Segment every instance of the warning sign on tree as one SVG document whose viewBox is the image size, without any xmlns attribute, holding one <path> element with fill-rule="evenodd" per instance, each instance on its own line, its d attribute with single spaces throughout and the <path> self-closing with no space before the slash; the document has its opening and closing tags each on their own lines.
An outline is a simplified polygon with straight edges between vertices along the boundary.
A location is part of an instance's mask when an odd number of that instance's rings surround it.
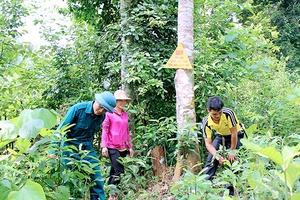
<svg viewBox="0 0 300 200">
<path fill-rule="evenodd" d="M 181 68 L 192 69 L 192 67 L 190 63 L 187 55 L 183 47 L 182 43 L 179 43 L 178 47 L 176 49 L 171 57 L 168 61 L 165 67 L 166 68 Z"/>
</svg>

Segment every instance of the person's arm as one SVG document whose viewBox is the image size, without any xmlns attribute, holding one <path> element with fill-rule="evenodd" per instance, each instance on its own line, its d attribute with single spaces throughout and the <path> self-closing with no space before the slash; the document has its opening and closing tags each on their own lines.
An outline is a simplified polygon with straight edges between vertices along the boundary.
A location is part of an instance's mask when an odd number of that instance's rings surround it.
<svg viewBox="0 0 300 200">
<path fill-rule="evenodd" d="M 106 157 L 108 156 L 107 141 L 108 143 L 108 135 L 110 128 L 110 119 L 109 114 L 106 114 L 105 120 L 103 121 L 102 126 L 102 134 L 101 139 L 102 155 Z"/>
<path fill-rule="evenodd" d="M 131 139 L 129 131 L 129 127 L 128 125 L 128 129 L 127 134 L 128 132 L 127 137 L 127 145 L 129 149 L 129 157 L 132 158 L 134 154 L 134 152 L 132 148 L 132 146 Z"/>
<path fill-rule="evenodd" d="M 126 112 L 127 123 L 128 121 L 127 125 L 126 130 L 127 135 L 126 133 L 126 144 L 129 149 L 129 157 L 132 158 L 134 154 L 134 152 L 132 146 L 130 133 L 129 124 L 128 114 Z"/>
<path fill-rule="evenodd" d="M 217 152 L 215 148 L 212 144 L 212 139 L 210 138 L 204 138 L 206 147 L 210 154 L 211 153 L 214 157 Z M 215 158 L 218 159 L 218 160 L 221 165 L 227 160 L 224 158 L 220 155 L 219 155 Z"/>
<path fill-rule="evenodd" d="M 228 160 L 232 163 L 236 158 L 236 157 L 233 151 L 236 149 L 237 141 L 237 126 L 233 126 L 235 127 L 230 128 L 231 134 L 231 143 L 230 152 L 228 154 Z"/>
<path fill-rule="evenodd" d="M 230 150 L 232 151 L 236 149 L 237 141 L 237 126 L 233 126 L 235 127 L 230 128 L 231 134 L 231 145 Z"/>
</svg>

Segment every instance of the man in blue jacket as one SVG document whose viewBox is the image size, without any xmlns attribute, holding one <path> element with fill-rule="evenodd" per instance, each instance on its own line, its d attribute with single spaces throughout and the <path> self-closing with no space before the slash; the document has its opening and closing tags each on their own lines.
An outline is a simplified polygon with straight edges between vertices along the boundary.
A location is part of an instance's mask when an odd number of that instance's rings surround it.
<svg viewBox="0 0 300 200">
<path fill-rule="evenodd" d="M 94 134 L 99 131 L 101 125 L 105 118 L 105 113 L 108 112 L 113 113 L 114 108 L 116 104 L 116 100 L 113 94 L 107 91 L 99 94 L 95 94 L 95 99 L 94 101 L 79 103 L 71 107 L 67 113 L 63 121 L 59 125 L 58 129 L 60 129 L 64 126 L 68 125 L 72 125 L 66 134 L 67 141 L 64 142 L 63 146 L 69 146 L 73 145 L 78 149 L 85 150 L 89 151 L 88 155 L 82 158 L 92 164 L 95 172 L 91 177 L 96 184 L 90 188 L 90 200 L 104 200 L 105 198 L 104 188 L 104 184 L 102 180 L 102 175 L 100 171 L 100 163 L 98 159 L 96 152 L 93 147 L 93 142 Z M 77 159 L 81 159 L 79 154 L 75 151 L 72 152 L 66 151 L 63 154 L 64 162 L 70 167 L 68 158 L 71 157 Z M 95 165 L 93 164 L 98 163 Z"/>
</svg>

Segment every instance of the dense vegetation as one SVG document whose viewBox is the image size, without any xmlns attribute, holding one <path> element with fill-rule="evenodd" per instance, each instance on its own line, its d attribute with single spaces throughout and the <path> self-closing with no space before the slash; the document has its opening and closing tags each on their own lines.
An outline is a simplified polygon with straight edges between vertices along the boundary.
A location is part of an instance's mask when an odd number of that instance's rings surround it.
<svg viewBox="0 0 300 200">
<path fill-rule="evenodd" d="M 160 0 L 131 1 L 126 23 L 121 23 L 119 11 L 120 1 L 102 1 L 67 0 L 68 8 L 53 8 L 73 23 L 69 26 L 62 25 L 55 31 L 49 24 L 58 22 L 56 18 L 36 18 L 35 23 L 41 25 L 44 38 L 47 43 L 36 48 L 31 44 L 20 42 L 20 37 L 27 32 L 22 30 L 24 16 L 35 15 L 35 2 L 30 3 L 19 0 L 8 1 L 2 0 L 0 4 L 0 80 L 1 86 L 0 117 L 0 166 L 2 170 L 0 177 L 0 199 L 87 199 L 91 170 L 86 163 L 74 160 L 77 168 L 71 171 L 64 167 L 60 156 L 56 159 L 47 157 L 48 150 L 64 151 L 59 147 L 53 147 L 51 142 L 55 137 L 53 133 L 61 118 L 73 103 L 92 100 L 95 92 L 107 90 L 115 91 L 125 82 L 131 89 L 132 102 L 128 108 L 134 141 L 135 157 L 131 159 L 123 159 L 126 171 L 122 179 L 121 187 L 106 186 L 106 191 L 121 191 L 121 199 L 300 199 L 300 136 L 299 132 L 300 122 L 299 110 L 300 96 L 298 67 L 300 63 L 299 51 L 299 20 L 300 5 L 297 0 L 253 0 L 196 0 L 194 16 L 194 72 L 197 121 L 198 125 L 206 114 L 205 103 L 209 96 L 218 95 L 223 98 L 227 107 L 233 108 L 247 129 L 248 139 L 244 138 L 238 161 L 219 170 L 213 183 L 206 181 L 202 175 L 185 171 L 180 181 L 175 183 L 167 183 L 168 177 L 172 176 L 173 168 L 176 163 L 176 152 L 181 148 L 189 147 L 190 137 L 177 138 L 174 75 L 176 70 L 162 68 L 177 47 L 177 2 Z M 168 167 L 164 178 L 154 177 L 150 152 L 156 146 L 163 146 Z M 234 197 L 228 197 L 228 192 L 222 187 L 232 181 L 237 191 Z M 103 177 L 108 177 L 109 167 L 108 160 L 100 157 Z M 204 162 L 206 154 L 199 127 L 199 139 L 201 158 L 199 165 Z M 121 72 L 124 68 L 128 71 L 125 80 L 121 79 Z M 120 57 L 125 54 L 128 61 L 124 66 Z M 126 46 L 121 43 L 122 37 L 130 41 Z M 99 132 L 95 141 L 95 148 L 99 145 Z M 177 144 L 178 139 L 185 141 L 181 146 Z M 62 38 L 66 38 L 67 43 L 61 44 Z M 161 188 L 150 190 L 156 184 Z M 63 137 L 65 129 L 58 133 Z"/>
</svg>

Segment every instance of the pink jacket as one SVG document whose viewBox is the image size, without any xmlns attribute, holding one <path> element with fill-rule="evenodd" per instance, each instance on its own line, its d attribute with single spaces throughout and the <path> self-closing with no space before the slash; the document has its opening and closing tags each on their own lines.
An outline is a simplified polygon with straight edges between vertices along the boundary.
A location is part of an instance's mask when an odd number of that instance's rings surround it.
<svg viewBox="0 0 300 200">
<path fill-rule="evenodd" d="M 102 136 L 101 145 L 102 149 L 103 147 L 112 148 L 120 150 L 127 148 L 132 148 L 131 140 L 129 132 L 128 114 L 124 111 L 119 115 L 115 109 L 113 113 L 108 113 L 107 111 L 105 119 L 102 124 Z"/>
</svg>

